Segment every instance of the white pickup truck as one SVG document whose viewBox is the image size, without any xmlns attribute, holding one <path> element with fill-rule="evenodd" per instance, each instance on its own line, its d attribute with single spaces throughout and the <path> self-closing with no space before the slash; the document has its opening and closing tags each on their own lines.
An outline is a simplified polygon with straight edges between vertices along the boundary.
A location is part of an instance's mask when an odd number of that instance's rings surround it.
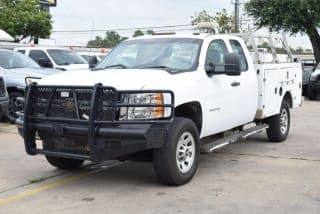
<svg viewBox="0 0 320 214">
<path fill-rule="evenodd" d="M 27 153 L 31 155 L 44 154 L 51 165 L 63 169 L 70 169 L 80 167 L 84 161 L 103 162 L 111 159 L 124 160 L 141 160 L 141 158 L 153 161 L 156 174 L 161 182 L 171 185 L 183 185 L 192 179 L 197 169 L 200 153 L 210 153 L 223 146 L 244 139 L 249 135 L 266 130 L 270 142 L 282 142 L 286 140 L 290 127 L 290 108 L 301 106 L 302 69 L 299 63 L 284 63 L 254 64 L 251 55 L 244 42 L 240 37 L 228 35 L 161 35 L 140 37 L 124 41 L 109 53 L 103 61 L 93 70 L 85 70 L 77 72 L 67 72 L 47 77 L 29 86 L 25 101 L 25 111 L 21 112 L 17 123 L 24 140 Z"/>
</svg>

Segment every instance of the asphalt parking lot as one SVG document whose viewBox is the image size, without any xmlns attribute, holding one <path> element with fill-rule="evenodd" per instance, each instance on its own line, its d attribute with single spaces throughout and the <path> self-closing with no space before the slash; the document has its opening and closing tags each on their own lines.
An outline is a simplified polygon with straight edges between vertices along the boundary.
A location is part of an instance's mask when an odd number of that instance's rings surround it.
<svg viewBox="0 0 320 214">
<path fill-rule="evenodd" d="M 201 156 L 200 167 L 193 181 L 187 185 L 180 187 L 169 187 L 158 184 L 151 163 L 122 163 L 112 162 L 97 166 L 88 163 L 82 170 L 70 172 L 57 170 L 46 163 L 45 158 L 41 156 L 32 157 L 25 154 L 23 143 L 14 126 L 0 123 L 0 213 L 119 213 L 320 213 L 320 101 L 305 101 L 302 107 L 293 111 L 290 137 L 284 144 L 276 144 L 268 143 L 264 133 L 251 137 L 245 142 L 228 146 L 213 154 Z"/>
</svg>

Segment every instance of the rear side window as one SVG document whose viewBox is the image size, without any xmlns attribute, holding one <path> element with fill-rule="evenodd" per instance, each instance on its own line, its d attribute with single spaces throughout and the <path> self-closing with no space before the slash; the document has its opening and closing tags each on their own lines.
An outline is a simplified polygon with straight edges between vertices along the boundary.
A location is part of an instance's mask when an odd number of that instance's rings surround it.
<svg viewBox="0 0 320 214">
<path fill-rule="evenodd" d="M 208 48 L 206 59 L 206 65 L 208 65 L 211 63 L 214 65 L 220 65 L 224 64 L 225 60 L 225 56 L 228 52 L 225 42 L 222 40 L 215 40 L 211 42 Z"/>
<path fill-rule="evenodd" d="M 248 65 L 246 57 L 243 49 L 240 43 L 236 40 L 230 40 L 231 48 L 232 46 L 233 53 L 236 53 L 240 55 L 240 64 L 241 62 L 240 67 L 241 71 L 247 71 L 248 69 Z"/>
<path fill-rule="evenodd" d="M 50 60 L 44 51 L 38 50 L 31 50 L 29 54 L 30 59 L 31 58 L 38 63 L 39 63 L 40 60 L 50 61 Z"/>
</svg>

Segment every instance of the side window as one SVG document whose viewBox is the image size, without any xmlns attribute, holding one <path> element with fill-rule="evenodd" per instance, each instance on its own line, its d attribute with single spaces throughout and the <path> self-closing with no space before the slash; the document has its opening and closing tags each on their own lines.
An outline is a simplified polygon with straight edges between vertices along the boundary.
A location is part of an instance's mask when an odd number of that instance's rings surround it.
<svg viewBox="0 0 320 214">
<path fill-rule="evenodd" d="M 206 59 L 206 63 L 204 64 L 208 65 L 211 63 L 214 65 L 220 65 L 224 64 L 225 60 L 225 56 L 228 52 L 225 42 L 222 40 L 215 40 L 211 42 L 208 48 Z"/>
<path fill-rule="evenodd" d="M 39 63 L 40 60 L 43 60 L 50 61 L 50 60 L 44 51 L 38 50 L 31 50 L 29 54 L 29 57 L 35 61 L 35 62 Z"/>
<path fill-rule="evenodd" d="M 240 64 L 241 62 L 240 67 L 241 71 L 247 71 L 248 69 L 248 65 L 246 57 L 243 49 L 240 43 L 236 40 L 230 40 L 231 48 L 232 46 L 233 53 L 236 53 L 240 55 Z"/>
</svg>

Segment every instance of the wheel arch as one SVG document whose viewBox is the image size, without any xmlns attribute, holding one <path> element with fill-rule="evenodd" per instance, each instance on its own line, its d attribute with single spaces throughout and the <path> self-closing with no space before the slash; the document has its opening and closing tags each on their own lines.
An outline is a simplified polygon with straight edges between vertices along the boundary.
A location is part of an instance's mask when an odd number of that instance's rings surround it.
<svg viewBox="0 0 320 214">
<path fill-rule="evenodd" d="M 292 95 L 290 91 L 287 91 L 284 96 L 283 98 L 283 102 L 286 101 L 289 105 L 290 108 L 293 108 L 293 102 Z"/>
<path fill-rule="evenodd" d="M 198 101 L 191 101 L 193 102 L 189 102 L 181 104 L 176 107 L 175 108 L 175 116 L 178 117 L 184 117 L 189 119 L 193 121 L 195 123 L 200 135 L 203 128 L 203 110 L 200 102 Z"/>
</svg>

